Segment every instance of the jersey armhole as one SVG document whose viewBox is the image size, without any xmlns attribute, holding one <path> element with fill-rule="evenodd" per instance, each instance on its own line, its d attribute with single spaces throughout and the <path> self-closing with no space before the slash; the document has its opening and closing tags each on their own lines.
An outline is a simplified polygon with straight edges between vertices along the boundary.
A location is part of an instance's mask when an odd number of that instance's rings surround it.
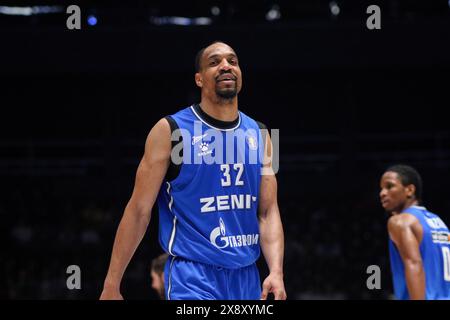
<svg viewBox="0 0 450 320">
<path fill-rule="evenodd" d="M 265 124 L 261 122 L 255 120 L 255 121 L 257 124 L 260 130 L 264 144 L 265 144 L 266 139 L 266 135 L 267 135 L 269 130 Z"/>
<path fill-rule="evenodd" d="M 261 134 L 262 142 L 264 145 L 264 149 L 263 153 L 265 153 L 265 145 L 267 137 L 268 134 L 270 139 L 270 135 L 268 127 L 263 123 L 255 120 L 259 128 Z M 263 172 L 264 168 L 263 169 L 264 165 L 263 163 L 261 166 L 261 172 Z M 273 174 L 276 175 L 276 173 Z"/>
<path fill-rule="evenodd" d="M 260 129 L 261 130 L 265 129 L 268 130 L 267 126 L 263 123 L 262 122 L 256 121 L 257 124 Z"/>
<path fill-rule="evenodd" d="M 174 164 L 171 158 L 168 170 L 167 171 L 165 178 L 166 181 L 172 181 L 177 178 L 180 172 L 182 164 Z M 176 132 L 179 128 L 179 127 L 175 120 L 174 120 L 172 116 L 166 116 L 165 118 L 168 122 L 170 126 L 171 132 L 171 138 L 175 130 Z M 171 140 L 171 152 L 175 146 L 179 143 L 183 143 L 183 138 L 180 134 L 180 138 L 179 141 L 177 141 Z M 183 157 L 183 149 L 181 149 L 180 156 Z"/>
</svg>

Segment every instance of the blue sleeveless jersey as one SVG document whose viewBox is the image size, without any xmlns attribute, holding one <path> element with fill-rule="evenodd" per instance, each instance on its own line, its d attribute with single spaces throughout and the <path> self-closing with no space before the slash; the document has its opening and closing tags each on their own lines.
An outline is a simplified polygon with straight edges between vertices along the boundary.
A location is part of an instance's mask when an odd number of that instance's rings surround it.
<svg viewBox="0 0 450 320">
<path fill-rule="evenodd" d="M 403 212 L 415 216 L 421 224 L 423 229 L 423 237 L 420 245 L 420 249 L 425 275 L 426 286 L 425 299 L 432 300 L 450 299 L 450 236 L 448 228 L 442 220 L 436 215 L 426 210 L 426 208 L 418 206 L 411 206 Z M 404 271 L 404 265 L 398 250 L 392 240 L 389 240 L 390 258 L 393 278 L 394 292 L 397 299 L 407 300 L 409 297 Z"/>
<path fill-rule="evenodd" d="M 193 105 L 171 116 L 181 132 L 183 150 L 182 163 L 176 178 L 164 181 L 158 196 L 159 216 L 159 241 L 164 250 L 171 255 L 206 264 L 232 269 L 247 266 L 255 262 L 260 254 L 258 218 L 257 214 L 261 175 L 263 147 L 262 136 L 258 123 L 239 111 L 239 120 L 233 128 L 221 129 L 209 123 Z M 172 149 L 172 154 L 176 153 L 177 145 Z"/>
</svg>

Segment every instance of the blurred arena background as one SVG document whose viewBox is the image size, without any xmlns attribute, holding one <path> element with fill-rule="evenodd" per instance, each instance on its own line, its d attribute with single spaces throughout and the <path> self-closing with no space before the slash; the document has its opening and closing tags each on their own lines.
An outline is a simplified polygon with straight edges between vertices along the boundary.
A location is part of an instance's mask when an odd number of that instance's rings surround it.
<svg viewBox="0 0 450 320">
<path fill-rule="evenodd" d="M 424 1 L 409 0 L 369 1 L 326 0 L 290 1 L 277 0 L 243 3 L 239 1 L 78 1 L 43 1 L 0 1 L 1 114 L 0 118 L 1 236 L 4 244 L 1 256 L 0 297 L 8 299 L 98 299 L 107 270 L 115 231 L 133 187 L 135 173 L 148 131 L 159 118 L 198 101 L 199 95 L 193 80 L 195 52 L 209 42 L 219 39 L 231 44 L 239 55 L 244 81 L 239 103 L 242 110 L 280 132 L 279 202 L 285 229 L 285 285 L 290 299 L 390 299 L 391 286 L 387 247 L 386 217 L 378 201 L 378 180 L 384 168 L 393 163 L 405 163 L 415 166 L 423 176 L 425 205 L 450 224 L 450 198 L 446 187 L 450 174 L 450 128 L 446 110 L 449 106 L 450 36 L 450 3 L 446 0 Z M 161 252 L 157 240 L 157 210 L 154 211 L 149 230 L 125 274 L 122 287 L 124 297 L 134 299 L 157 299 L 151 288 L 150 261 Z M 71 4 L 80 5 L 82 17 L 82 30 L 67 31 L 65 8 Z M 366 7 L 375 3 L 381 7 L 382 30 L 369 31 L 366 27 Z M 82 290 L 66 289 L 66 267 L 79 264 L 82 274 Z M 381 266 L 382 290 L 368 290 L 366 268 L 373 264 Z M 261 262 L 262 276 L 268 271 Z"/>
</svg>

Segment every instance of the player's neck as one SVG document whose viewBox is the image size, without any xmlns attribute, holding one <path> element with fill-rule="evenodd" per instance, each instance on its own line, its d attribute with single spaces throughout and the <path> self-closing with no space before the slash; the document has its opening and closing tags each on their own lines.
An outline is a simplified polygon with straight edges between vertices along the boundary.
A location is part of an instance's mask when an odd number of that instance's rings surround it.
<svg viewBox="0 0 450 320">
<path fill-rule="evenodd" d="M 203 96 L 200 105 L 201 109 L 207 114 L 212 117 L 218 120 L 225 121 L 234 121 L 238 116 L 238 111 L 237 96 L 232 99 L 228 100 L 221 99 L 217 101 L 212 101 L 204 97 Z"/>
<path fill-rule="evenodd" d="M 402 213 L 403 212 L 408 208 L 415 205 L 418 205 L 418 201 L 415 199 L 409 199 L 411 200 L 407 200 L 403 206 L 398 210 L 393 212 L 393 215 Z"/>
</svg>

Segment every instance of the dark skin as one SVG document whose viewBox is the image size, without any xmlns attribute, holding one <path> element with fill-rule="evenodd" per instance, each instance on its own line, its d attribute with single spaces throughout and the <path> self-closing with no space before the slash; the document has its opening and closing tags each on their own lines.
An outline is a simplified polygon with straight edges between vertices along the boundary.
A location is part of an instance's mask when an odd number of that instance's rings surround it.
<svg viewBox="0 0 450 320">
<path fill-rule="evenodd" d="M 420 252 L 420 246 L 423 236 L 423 230 L 421 225 L 417 218 L 412 215 L 402 212 L 412 205 L 417 205 L 418 202 L 415 196 L 415 185 L 410 185 L 404 186 L 399 176 L 396 172 L 387 171 L 382 177 L 380 183 L 380 197 L 381 203 L 384 209 L 392 215 L 388 221 L 388 230 L 389 236 L 396 246 L 399 252 L 403 262 L 405 270 L 405 278 L 409 294 L 411 300 L 421 300 L 425 299 L 425 274 L 422 259 Z"/>
<path fill-rule="evenodd" d="M 195 82 L 201 90 L 201 107 L 206 113 L 215 118 L 224 121 L 234 121 L 238 116 L 238 95 L 242 87 L 242 74 L 237 55 L 231 47 L 224 43 L 219 42 L 206 47 L 200 60 L 200 70 L 195 75 Z M 262 287 L 261 299 L 266 300 L 269 293 L 273 294 L 275 300 L 285 300 L 287 296 L 283 281 L 284 234 L 279 210 L 277 202 L 277 180 L 271 169 L 271 141 L 267 136 L 265 155 L 268 159 L 262 179 L 259 193 L 260 197 L 258 208 L 258 214 L 260 231 L 261 249 L 269 269 L 269 274 L 263 282 Z"/>
<path fill-rule="evenodd" d="M 200 60 L 200 70 L 195 75 L 195 83 L 201 90 L 201 107 L 206 113 L 215 118 L 224 121 L 234 121 L 238 116 L 238 94 L 242 87 L 242 75 L 237 56 L 233 49 L 227 45 L 219 42 L 209 46 L 205 50 Z M 228 98 L 223 97 L 228 96 Z"/>
<path fill-rule="evenodd" d="M 125 210 L 117 231 L 113 247 L 110 264 L 100 299 L 105 300 L 119 300 L 123 299 L 120 291 L 120 287 L 124 272 L 143 237 L 151 219 L 151 212 L 170 163 L 171 149 L 171 131 L 168 121 L 163 118 L 152 129 L 147 138 L 144 155 L 137 170 L 133 192 Z M 215 118 L 224 121 L 234 121 L 238 116 L 238 100 L 237 96 L 242 86 L 242 77 L 236 54 L 232 48 L 223 43 L 215 43 L 205 49 L 201 59 L 201 71 L 195 74 L 195 82 L 201 90 L 201 107 L 206 113 Z M 261 180 L 258 211 L 261 245 L 261 249 L 268 265 L 270 273 L 264 281 L 261 299 L 266 299 L 268 294 L 272 293 L 277 301 L 286 299 L 283 277 L 284 237 L 280 214 L 277 202 L 277 182 L 274 174 L 267 174 L 271 169 L 271 161 L 263 161 L 267 163 L 265 173 Z M 271 145 L 270 138 L 267 137 L 265 156 L 269 157 Z"/>
</svg>

